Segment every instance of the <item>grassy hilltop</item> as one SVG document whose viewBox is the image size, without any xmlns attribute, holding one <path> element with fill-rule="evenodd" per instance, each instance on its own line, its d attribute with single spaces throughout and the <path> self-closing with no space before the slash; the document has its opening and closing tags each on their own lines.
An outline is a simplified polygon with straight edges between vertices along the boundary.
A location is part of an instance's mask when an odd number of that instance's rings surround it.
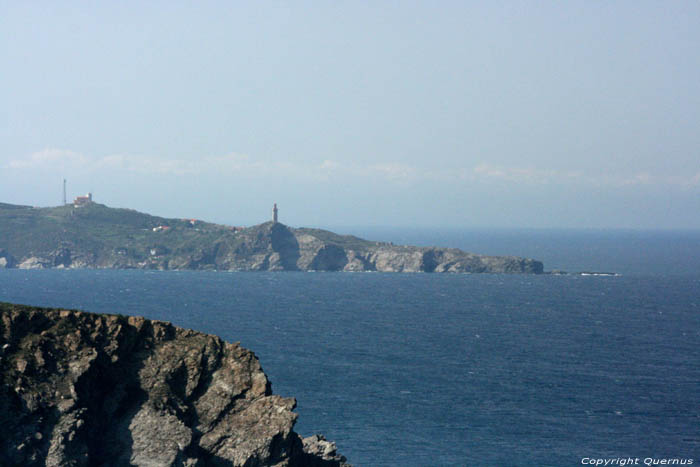
<svg viewBox="0 0 700 467">
<path fill-rule="evenodd" d="M 152 249 L 173 251 L 177 250 L 194 251 L 203 243 L 215 242 L 219 236 L 230 234 L 231 230 L 225 226 L 197 221 L 194 225 L 188 220 L 160 218 L 128 209 L 110 208 L 102 204 L 92 203 L 78 208 L 71 205 L 46 208 L 38 208 L 0 204 L 0 246 L 8 250 L 46 255 L 62 247 L 71 247 L 77 251 L 91 252 L 96 255 L 114 253 L 133 259 L 148 257 Z"/>
</svg>

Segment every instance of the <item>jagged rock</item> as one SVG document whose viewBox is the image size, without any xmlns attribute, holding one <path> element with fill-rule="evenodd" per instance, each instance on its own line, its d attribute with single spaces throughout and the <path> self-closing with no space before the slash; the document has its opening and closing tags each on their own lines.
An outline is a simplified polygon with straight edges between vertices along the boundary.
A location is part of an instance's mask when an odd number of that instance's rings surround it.
<svg viewBox="0 0 700 467">
<path fill-rule="evenodd" d="M 304 450 L 310 457 L 310 460 L 317 461 L 309 466 L 322 466 L 332 465 L 336 463 L 342 463 L 346 461 L 345 457 L 337 453 L 337 447 L 335 443 L 327 440 L 323 435 L 318 434 L 302 439 Z"/>
<path fill-rule="evenodd" d="M 295 400 L 274 395 L 255 355 L 237 344 L 226 343 L 216 337 L 142 318 L 30 307 L 0 303 L 0 367 L 2 378 L 0 393 L 0 456 L 4 465 L 41 466 L 133 465 L 156 466 L 343 466 L 346 459 L 335 452 L 335 445 L 318 436 L 313 443 L 306 443 L 292 430 L 297 416 L 293 411 Z"/>
<path fill-rule="evenodd" d="M 4 248 L 0 248 L 0 269 L 10 268 L 14 268 L 16 265 L 16 259 L 8 252 Z"/>
<path fill-rule="evenodd" d="M 366 256 L 353 250 L 347 250 L 347 262 L 343 268 L 344 271 L 353 272 L 376 271 L 376 266 L 369 261 Z"/>
<path fill-rule="evenodd" d="M 25 259 L 24 259 L 18 264 L 18 268 L 23 269 L 40 269 L 49 268 L 53 265 L 51 260 L 41 257 L 31 256 Z"/>
<path fill-rule="evenodd" d="M 50 257 L 52 258 L 52 267 L 58 267 L 63 268 L 70 267 L 72 262 L 71 252 L 67 247 L 62 247 L 51 253 Z"/>
</svg>

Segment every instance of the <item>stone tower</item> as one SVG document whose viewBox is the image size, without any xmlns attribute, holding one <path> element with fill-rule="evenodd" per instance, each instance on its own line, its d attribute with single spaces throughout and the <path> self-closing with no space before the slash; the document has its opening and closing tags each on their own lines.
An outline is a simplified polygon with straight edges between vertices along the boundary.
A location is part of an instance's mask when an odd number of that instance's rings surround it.
<svg viewBox="0 0 700 467">
<path fill-rule="evenodd" d="M 272 214 L 272 221 L 273 223 L 277 223 L 278 221 L 278 210 L 277 205 L 275 202 L 273 207 Z"/>
</svg>

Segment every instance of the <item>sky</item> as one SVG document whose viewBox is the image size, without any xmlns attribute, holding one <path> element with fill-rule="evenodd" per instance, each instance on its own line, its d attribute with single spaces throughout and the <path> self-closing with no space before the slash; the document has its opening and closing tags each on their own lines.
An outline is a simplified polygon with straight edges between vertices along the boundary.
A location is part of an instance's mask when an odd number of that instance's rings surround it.
<svg viewBox="0 0 700 467">
<path fill-rule="evenodd" d="M 342 1 L 242 2 L 232 1 L 72 2 L 0 0 L 0 202 L 41 206 L 60 205 L 64 177 L 69 198 L 91 191 L 97 202 L 167 217 L 196 218 L 233 225 L 251 225 L 269 220 L 272 203 L 279 203 L 281 221 L 292 226 L 376 226 L 446 228 L 566 228 L 699 229 L 700 217 L 700 1 L 592 1 Z"/>
</svg>

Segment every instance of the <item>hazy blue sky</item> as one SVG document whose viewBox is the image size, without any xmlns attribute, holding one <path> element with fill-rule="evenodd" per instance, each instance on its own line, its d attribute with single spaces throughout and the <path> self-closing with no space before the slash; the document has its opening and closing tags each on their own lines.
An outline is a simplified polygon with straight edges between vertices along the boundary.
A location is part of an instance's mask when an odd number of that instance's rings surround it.
<svg viewBox="0 0 700 467">
<path fill-rule="evenodd" d="M 461 227 L 571 227 L 700 228 L 700 1 L 413 2 L 408 1 L 218 2 L 54 2 L 0 1 L 0 201 L 43 206 L 60 204 L 62 177 L 68 178 L 69 197 L 92 190 L 97 201 L 165 216 L 199 218 L 243 226 L 267 220 L 273 202 L 279 203 L 281 221 L 294 226 L 362 225 Z"/>
</svg>

